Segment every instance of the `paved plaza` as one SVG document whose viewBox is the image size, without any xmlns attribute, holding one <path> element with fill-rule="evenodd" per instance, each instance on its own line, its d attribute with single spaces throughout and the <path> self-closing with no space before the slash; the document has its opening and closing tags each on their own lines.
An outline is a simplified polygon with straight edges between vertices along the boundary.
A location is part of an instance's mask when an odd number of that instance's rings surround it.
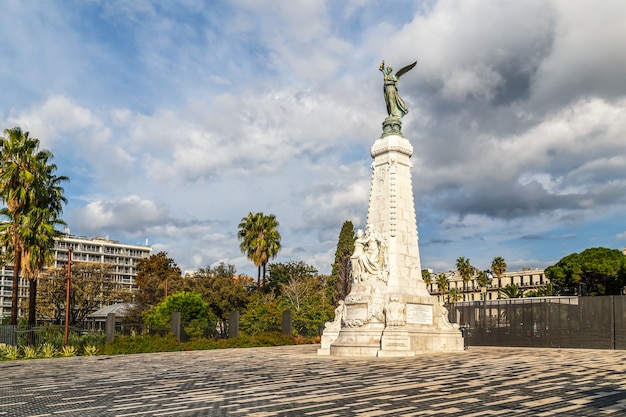
<svg viewBox="0 0 626 417">
<path fill-rule="evenodd" d="M 323 357 L 316 354 L 317 345 L 110 356 L 59 358 L 0 362 L 0 416 L 242 416 L 541 416 L 626 416 L 626 351 L 473 347 L 461 353 L 438 353 L 409 358 L 353 358 Z"/>
</svg>

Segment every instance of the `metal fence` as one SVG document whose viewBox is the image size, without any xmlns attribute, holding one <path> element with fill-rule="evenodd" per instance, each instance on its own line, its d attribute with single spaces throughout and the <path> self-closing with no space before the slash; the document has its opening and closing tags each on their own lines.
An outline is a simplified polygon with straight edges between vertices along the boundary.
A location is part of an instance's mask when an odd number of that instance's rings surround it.
<svg viewBox="0 0 626 417">
<path fill-rule="evenodd" d="M 56 346 L 62 346 L 64 341 L 64 327 L 51 325 L 34 327 L 29 329 L 20 328 L 20 326 L 0 325 L 0 344 L 23 346 L 28 345 L 35 346 L 39 346 L 44 343 L 49 343 Z M 75 345 L 80 343 L 96 344 L 104 333 L 102 332 L 85 330 L 78 327 L 70 327 L 68 336 L 70 344 Z"/>
<path fill-rule="evenodd" d="M 487 346 L 543 347 L 568 348 L 613 349 L 626 350 L 626 296 L 606 296 L 604 297 L 558 297 L 506 299 L 456 303 L 448 306 L 450 321 L 460 324 L 468 345 Z"/>
</svg>

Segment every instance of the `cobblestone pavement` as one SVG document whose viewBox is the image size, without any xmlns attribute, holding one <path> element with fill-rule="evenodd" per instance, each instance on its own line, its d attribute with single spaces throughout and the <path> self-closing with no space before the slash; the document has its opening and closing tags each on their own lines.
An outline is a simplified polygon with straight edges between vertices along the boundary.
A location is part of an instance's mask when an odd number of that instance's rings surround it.
<svg viewBox="0 0 626 417">
<path fill-rule="evenodd" d="M 302 346 L 47 359 L 0 362 L 0 416 L 242 416 L 546 416 L 626 416 L 626 351 L 471 347 L 466 352 L 429 354 L 412 358 L 344 358 L 316 356 L 317 345 Z"/>
</svg>

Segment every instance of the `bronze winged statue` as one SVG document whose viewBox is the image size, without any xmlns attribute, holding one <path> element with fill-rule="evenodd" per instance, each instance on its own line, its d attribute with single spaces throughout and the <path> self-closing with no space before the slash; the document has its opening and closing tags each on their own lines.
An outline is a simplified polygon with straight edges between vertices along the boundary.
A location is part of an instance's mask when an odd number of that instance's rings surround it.
<svg viewBox="0 0 626 417">
<path fill-rule="evenodd" d="M 408 109 L 405 103 L 398 94 L 397 85 L 401 76 L 411 70 L 416 66 L 417 61 L 402 68 L 394 74 L 392 74 L 393 68 L 390 66 L 385 67 L 385 62 L 383 60 L 379 68 L 379 70 L 383 73 L 384 79 L 384 93 L 388 116 L 396 118 L 401 118 L 408 113 Z"/>
</svg>

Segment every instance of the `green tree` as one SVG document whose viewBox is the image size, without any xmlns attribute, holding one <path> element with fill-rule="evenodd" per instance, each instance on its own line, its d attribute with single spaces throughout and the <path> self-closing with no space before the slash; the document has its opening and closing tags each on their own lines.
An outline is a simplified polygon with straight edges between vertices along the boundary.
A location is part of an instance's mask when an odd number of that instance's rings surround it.
<svg viewBox="0 0 626 417">
<path fill-rule="evenodd" d="M 150 326 L 163 328 L 168 326 L 170 322 L 172 313 L 177 312 L 181 313 L 181 322 L 191 322 L 195 320 L 199 320 L 208 323 L 210 319 L 208 303 L 203 300 L 201 295 L 193 292 L 179 292 L 169 296 L 164 300 L 149 310 L 144 313 L 144 322 Z"/>
<path fill-rule="evenodd" d="M 493 273 L 498 280 L 498 287 L 501 287 L 501 279 L 507 269 L 507 265 L 503 257 L 497 256 L 492 261 L 491 265 L 491 269 Z"/>
<path fill-rule="evenodd" d="M 432 283 L 433 283 L 433 279 L 432 275 L 429 270 L 426 269 L 421 271 L 422 275 L 422 278 L 428 290 L 430 291 Z"/>
<path fill-rule="evenodd" d="M 228 333 L 227 323 L 231 311 L 244 309 L 248 302 L 249 296 L 248 291 L 241 281 L 235 279 L 235 267 L 232 265 L 221 263 L 213 269 L 209 266 L 200 269 L 191 276 L 185 277 L 184 282 L 184 287 L 188 288 L 192 291 L 201 295 L 203 300 L 207 303 L 210 311 L 218 319 L 219 332 L 220 336 L 226 337 Z"/>
<path fill-rule="evenodd" d="M 478 272 L 476 280 L 477 284 L 480 288 L 486 287 L 492 283 L 492 276 L 491 271 L 487 270 L 486 270 Z"/>
<path fill-rule="evenodd" d="M 454 303 L 459 301 L 463 299 L 463 294 L 459 290 L 458 288 L 454 288 L 450 290 L 448 294 L 448 303 Z"/>
<path fill-rule="evenodd" d="M 273 263 L 268 265 L 268 270 L 269 274 L 267 287 L 269 291 L 274 291 L 279 294 L 283 285 L 287 283 L 292 279 L 303 279 L 309 277 L 317 277 L 319 274 L 316 268 L 301 261 L 290 261 L 286 263 Z"/>
<path fill-rule="evenodd" d="M 30 138 L 28 132 L 22 132 L 19 127 L 4 130 L 6 137 L 0 138 L 0 197 L 6 206 L 1 213 L 10 220 L 0 228 L 1 239 L 6 250 L 13 253 L 13 270 L 11 324 L 17 324 L 18 285 L 20 276 L 27 270 L 31 291 L 29 312 L 29 324 L 34 324 L 35 316 L 36 282 L 38 274 L 50 260 L 54 236 L 59 233 L 53 228 L 59 224 L 64 224 L 58 216 L 62 213 L 62 206 L 66 201 L 60 184 L 68 178 L 54 175 L 57 166 L 49 162 L 53 156 L 51 152 L 39 149 L 39 139 Z"/>
<path fill-rule="evenodd" d="M 240 249 L 254 264 L 258 268 L 257 287 L 260 288 L 261 282 L 261 267 L 263 272 L 263 284 L 265 284 L 266 276 L 266 266 L 269 260 L 276 257 L 281 248 L 280 242 L 281 236 L 278 230 L 279 223 L 273 213 L 267 216 L 260 212 L 254 214 L 250 212 L 247 216 L 243 218 L 238 226 L 238 238 L 240 241 Z"/>
<path fill-rule="evenodd" d="M 545 269 L 546 276 L 555 287 L 556 291 L 563 294 L 576 294 L 584 284 L 589 295 L 620 295 L 626 280 L 626 258 L 620 250 L 598 247 L 584 250 L 580 253 L 573 253 L 563 258 L 554 265 Z"/>
<path fill-rule="evenodd" d="M 449 288 L 449 278 L 443 273 L 439 273 L 437 276 L 436 280 L 436 284 L 440 293 L 442 301 L 443 301 L 443 299 L 444 295 Z"/>
<path fill-rule="evenodd" d="M 350 258 L 354 251 L 355 236 L 353 223 L 350 221 L 344 221 L 338 238 L 338 242 L 332 267 L 330 279 L 328 286 L 332 305 L 337 305 L 340 300 L 344 300 L 351 290 L 352 281 L 351 266 Z"/>
<path fill-rule="evenodd" d="M 268 268 L 270 272 L 269 277 L 270 285 L 281 300 L 280 304 L 284 309 L 293 311 L 293 323 L 296 331 L 309 333 L 317 331 L 317 326 L 322 322 L 329 320 L 333 312 L 333 308 L 327 295 L 327 277 L 319 274 L 316 268 L 301 261 L 292 261 L 286 264 L 270 264 Z"/>
<path fill-rule="evenodd" d="M 173 259 L 168 257 L 166 252 L 162 251 L 147 258 L 140 259 L 137 263 L 136 267 L 137 273 L 136 280 L 136 284 L 138 288 L 135 293 L 134 306 L 127 313 L 126 321 L 137 323 L 141 321 L 143 312 L 158 304 L 165 299 L 165 289 L 167 284 L 169 294 L 182 290 L 183 281 L 180 269 L 176 264 Z"/>
<path fill-rule="evenodd" d="M 89 314 L 105 306 L 122 302 L 130 302 L 132 297 L 131 291 L 120 283 L 115 281 L 115 265 L 91 262 L 75 262 L 72 267 L 70 299 L 70 322 L 72 326 L 81 325 Z M 65 317 L 66 301 L 66 286 L 67 268 L 49 268 L 42 273 L 37 290 L 37 315 L 40 319 L 61 325 Z"/>
<path fill-rule="evenodd" d="M 256 291 L 251 297 L 246 308 L 240 316 L 240 330 L 244 333 L 250 335 L 254 335 L 260 332 L 269 331 L 280 331 L 281 327 L 282 314 L 284 308 L 282 300 L 277 297 L 275 293 L 264 293 Z"/>
<path fill-rule="evenodd" d="M 27 279 L 29 283 L 29 309 L 28 322 L 29 328 L 34 328 L 36 321 L 37 284 L 40 274 L 46 266 L 51 265 L 54 261 L 54 239 L 61 234 L 54 226 L 66 224 L 63 221 L 57 218 L 57 214 L 49 209 L 33 208 L 27 213 L 22 215 L 20 226 L 21 240 L 23 241 L 21 259 L 23 274 Z"/>
<path fill-rule="evenodd" d="M 525 293 L 526 298 L 527 297 L 545 297 L 552 296 L 556 295 L 556 292 L 552 283 L 549 282 L 544 285 L 533 290 L 530 290 Z"/>
<path fill-rule="evenodd" d="M 470 260 L 463 257 L 459 257 L 456 262 L 456 267 L 463 281 L 463 298 L 465 298 L 465 293 L 467 289 L 467 284 L 471 279 L 475 268 L 471 265 Z"/>
<path fill-rule="evenodd" d="M 503 298 L 521 298 L 525 296 L 525 292 L 519 285 L 515 284 L 509 284 L 504 287 L 499 289 L 499 293 L 502 297 Z"/>
</svg>

